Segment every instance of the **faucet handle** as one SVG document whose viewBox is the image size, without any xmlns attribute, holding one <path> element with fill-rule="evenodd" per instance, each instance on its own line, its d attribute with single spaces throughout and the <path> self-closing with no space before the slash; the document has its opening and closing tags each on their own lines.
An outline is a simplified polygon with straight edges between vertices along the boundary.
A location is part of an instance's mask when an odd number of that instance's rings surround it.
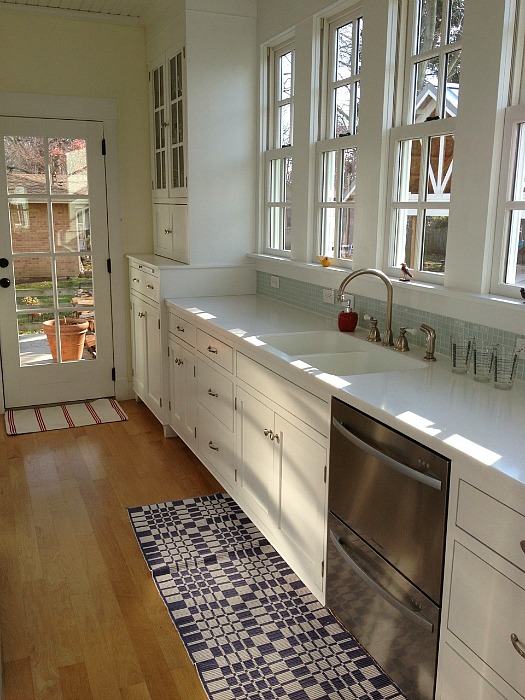
<svg viewBox="0 0 525 700">
<path fill-rule="evenodd" d="M 426 336 L 426 353 L 424 359 L 425 361 L 432 362 L 437 361 L 434 355 L 435 347 L 436 333 L 433 328 L 426 324 L 421 324 L 420 330 L 424 332 Z"/>
<path fill-rule="evenodd" d="M 366 340 L 370 342 L 381 342 L 381 336 L 378 328 L 377 327 L 377 320 L 368 314 L 364 314 L 364 319 L 370 321 L 370 329 L 368 334 Z"/>
</svg>

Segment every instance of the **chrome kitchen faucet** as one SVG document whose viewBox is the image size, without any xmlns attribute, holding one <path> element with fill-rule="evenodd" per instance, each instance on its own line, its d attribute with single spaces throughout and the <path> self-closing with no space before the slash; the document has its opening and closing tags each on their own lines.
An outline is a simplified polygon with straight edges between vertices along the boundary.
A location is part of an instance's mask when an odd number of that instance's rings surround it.
<svg viewBox="0 0 525 700">
<path fill-rule="evenodd" d="M 362 275 L 371 275 L 380 278 L 384 283 L 387 289 L 386 328 L 383 335 L 382 345 L 389 346 L 394 346 L 391 324 L 392 320 L 393 287 L 389 279 L 382 271 L 371 268 L 365 268 L 354 271 L 344 278 L 339 288 L 338 295 L 338 300 L 341 301 L 345 290 L 350 281 L 355 278 Z"/>
</svg>

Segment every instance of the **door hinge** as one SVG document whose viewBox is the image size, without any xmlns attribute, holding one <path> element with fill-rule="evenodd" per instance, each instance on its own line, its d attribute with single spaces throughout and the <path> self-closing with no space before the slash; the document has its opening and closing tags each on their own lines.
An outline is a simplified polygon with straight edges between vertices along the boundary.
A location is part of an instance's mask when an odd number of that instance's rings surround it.
<svg viewBox="0 0 525 700">
<path fill-rule="evenodd" d="M 134 369 L 132 367 L 132 377 L 136 376 L 135 375 Z"/>
<path fill-rule="evenodd" d="M 195 427 L 194 430 L 194 436 L 196 440 L 197 438 L 197 427 Z"/>
<path fill-rule="evenodd" d="M 321 576 L 323 579 L 324 575 L 324 573 L 325 563 L 323 559 L 321 566 Z"/>
<path fill-rule="evenodd" d="M 162 409 L 162 398 L 160 398 L 159 401 L 159 405 Z"/>
<path fill-rule="evenodd" d="M 102 150 L 102 155 L 105 156 L 107 155 L 106 145 L 106 141 L 104 137 L 102 140 L 102 146 L 101 144 Z"/>
<path fill-rule="evenodd" d="M 327 483 L 327 465 L 325 465 L 324 468 L 324 472 L 323 479 L 324 483 Z"/>
<path fill-rule="evenodd" d="M 172 408 L 171 407 L 171 400 L 169 400 L 168 403 L 168 409 L 171 413 Z"/>
<path fill-rule="evenodd" d="M 196 367 L 194 364 L 193 369 L 193 373 L 195 379 L 196 377 Z"/>
<path fill-rule="evenodd" d="M 160 317 L 158 320 L 158 328 L 160 331 Z"/>
<path fill-rule="evenodd" d="M 116 374 L 115 367 L 113 367 L 111 371 L 112 379 L 112 381 L 116 381 Z"/>
<path fill-rule="evenodd" d="M 167 351 L 167 355 L 169 359 L 170 356 L 170 347 L 168 346 Z"/>
<path fill-rule="evenodd" d="M 110 275 L 111 273 L 111 258 L 108 258 L 107 261 L 107 270 Z"/>
<path fill-rule="evenodd" d="M 234 400 L 234 410 L 237 411 L 237 397 L 235 397 Z"/>
<path fill-rule="evenodd" d="M 237 482 L 237 469 L 235 469 L 234 472 L 234 481 Z"/>
<path fill-rule="evenodd" d="M 186 54 L 185 45 L 182 50 L 183 52 L 183 58 L 186 58 Z"/>
</svg>

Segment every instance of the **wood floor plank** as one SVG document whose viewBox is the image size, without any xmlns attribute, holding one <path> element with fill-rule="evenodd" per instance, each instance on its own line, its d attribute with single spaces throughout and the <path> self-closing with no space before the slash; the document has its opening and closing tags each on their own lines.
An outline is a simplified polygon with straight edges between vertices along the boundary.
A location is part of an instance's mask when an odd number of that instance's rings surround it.
<svg viewBox="0 0 525 700">
<path fill-rule="evenodd" d="M 0 420 L 0 614 L 4 667 L 3 700 L 204 700 L 206 696 L 196 673 L 148 571 L 130 525 L 127 510 L 130 506 L 202 495 L 221 490 L 219 485 L 179 438 L 165 439 L 161 425 L 141 402 L 129 401 L 121 404 L 129 418 L 126 422 L 7 437 L 4 422 Z"/>
</svg>

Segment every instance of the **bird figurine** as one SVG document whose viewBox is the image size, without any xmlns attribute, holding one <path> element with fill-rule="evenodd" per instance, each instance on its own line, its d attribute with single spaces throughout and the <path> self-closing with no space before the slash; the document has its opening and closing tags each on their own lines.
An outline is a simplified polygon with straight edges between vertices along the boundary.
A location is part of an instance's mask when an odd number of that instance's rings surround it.
<svg viewBox="0 0 525 700">
<path fill-rule="evenodd" d="M 404 264 L 404 261 L 401 265 L 401 270 L 403 274 L 403 278 L 401 278 L 401 281 L 405 281 L 408 282 L 413 276 L 410 271 L 405 262 Z"/>
<path fill-rule="evenodd" d="M 328 257 L 324 256 L 318 256 L 317 255 L 318 259 L 323 267 L 327 267 L 330 266 L 330 260 Z"/>
<path fill-rule="evenodd" d="M 525 288 L 521 287 L 523 288 L 520 288 L 520 293 L 522 298 L 525 300 Z"/>
</svg>

